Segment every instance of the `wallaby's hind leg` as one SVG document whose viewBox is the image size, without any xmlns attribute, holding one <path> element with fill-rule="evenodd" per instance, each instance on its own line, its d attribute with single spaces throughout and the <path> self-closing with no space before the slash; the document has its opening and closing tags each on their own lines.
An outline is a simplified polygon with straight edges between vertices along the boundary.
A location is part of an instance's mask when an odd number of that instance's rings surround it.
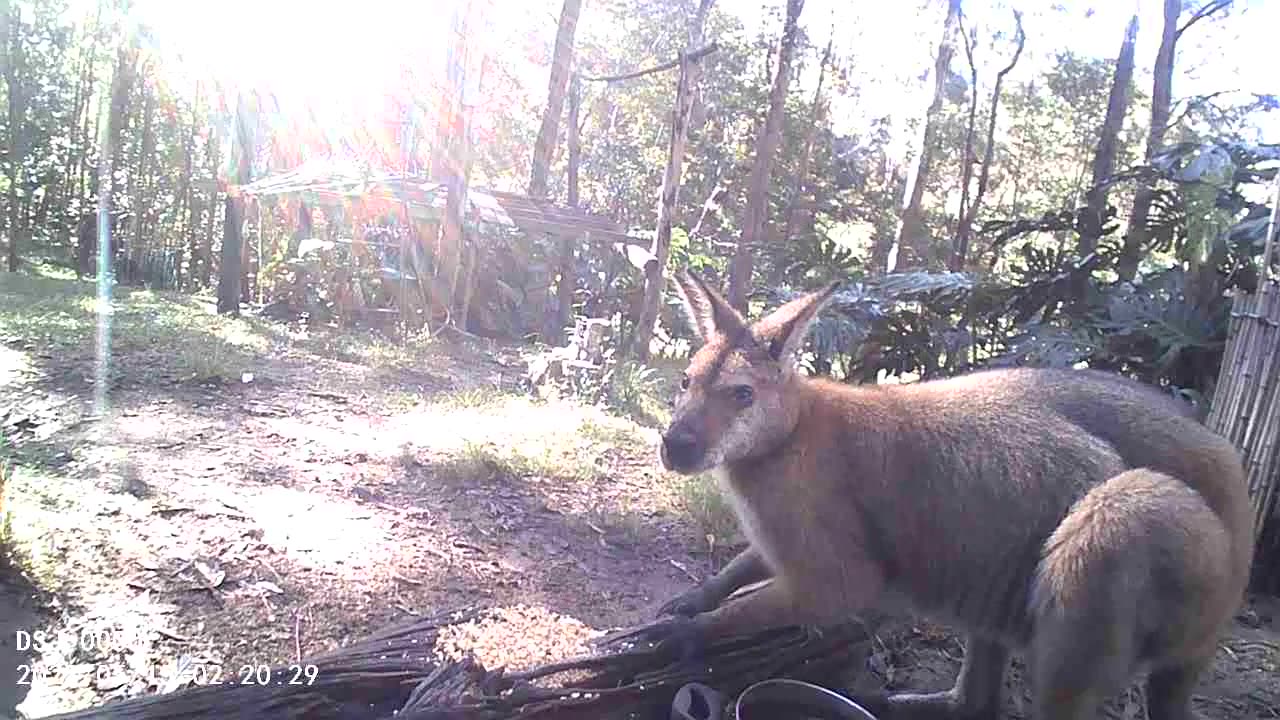
<svg viewBox="0 0 1280 720">
<path fill-rule="evenodd" d="M 1000 644 L 971 634 L 966 639 L 963 662 L 954 687 L 948 691 L 932 693 L 900 693 L 867 700 L 868 708 L 883 720 L 891 720 L 895 718 L 929 720 L 996 720 L 1000 707 L 1004 678 L 1010 651 Z"/>
<path fill-rule="evenodd" d="M 1166 475 L 1141 468 L 1123 472 L 1089 491 L 1073 508 L 1050 536 L 1034 583 L 1031 606 L 1034 626 L 1031 657 L 1036 720 L 1081 720 L 1092 717 L 1098 703 L 1128 686 L 1139 664 L 1151 664 L 1155 670 L 1147 683 L 1150 720 L 1190 720 L 1190 694 L 1198 677 L 1211 658 L 1218 629 L 1237 599 L 1230 568 L 1235 564 L 1226 528 L 1196 490 Z"/>
<path fill-rule="evenodd" d="M 1149 720 L 1198 720 L 1199 714 L 1194 711 L 1191 704 L 1192 695 L 1198 679 L 1211 663 L 1214 656 L 1210 655 L 1179 665 L 1160 668 L 1152 672 L 1146 681 L 1146 690 Z"/>
<path fill-rule="evenodd" d="M 1033 696 L 1033 717 L 1037 720 L 1093 720 L 1101 702 L 1124 688 L 1134 669 L 1135 653 L 1132 631 L 1131 613 L 1125 613 L 1113 605 L 1105 605 L 1111 598 L 1099 598 L 1092 612 L 1066 612 L 1056 609 L 1039 618 L 1028 659 Z"/>
</svg>

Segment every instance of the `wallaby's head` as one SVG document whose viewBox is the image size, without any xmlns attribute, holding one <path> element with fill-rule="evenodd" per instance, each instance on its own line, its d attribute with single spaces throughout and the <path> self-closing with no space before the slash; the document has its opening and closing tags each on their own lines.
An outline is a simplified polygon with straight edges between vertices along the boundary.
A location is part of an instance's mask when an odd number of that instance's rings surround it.
<svg viewBox="0 0 1280 720">
<path fill-rule="evenodd" d="M 686 310 L 702 342 L 685 371 L 669 428 L 663 433 L 660 455 L 664 467 L 687 475 L 770 452 L 788 437 L 797 422 L 799 397 L 790 388 L 798 379 L 793 361 L 810 324 L 838 287 L 836 282 L 784 304 L 750 325 L 728 302 L 697 277 L 687 271 L 678 273 L 675 279 Z"/>
</svg>

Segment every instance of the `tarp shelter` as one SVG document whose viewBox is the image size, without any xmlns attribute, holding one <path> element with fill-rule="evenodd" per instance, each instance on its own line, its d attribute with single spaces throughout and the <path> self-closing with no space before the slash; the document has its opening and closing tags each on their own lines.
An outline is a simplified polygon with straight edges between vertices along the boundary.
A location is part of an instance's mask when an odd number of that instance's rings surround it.
<svg viewBox="0 0 1280 720">
<path fill-rule="evenodd" d="M 292 170 L 268 176 L 237 189 L 240 194 L 256 198 L 288 198 L 312 207 L 369 217 L 389 214 L 401 217 L 407 213 L 417 231 L 417 247 L 410 249 L 410 255 L 435 246 L 447 199 L 446 185 L 425 178 L 371 168 L 355 161 L 325 158 L 314 160 Z M 647 246 L 650 242 L 629 232 L 620 225 L 603 216 L 516 194 L 470 187 L 463 215 L 464 226 L 482 248 L 493 249 L 496 241 L 521 235 L 530 240 L 563 240 L 589 244 L 611 253 L 610 246 Z M 531 243 L 500 243 L 511 255 L 507 269 L 490 257 L 479 265 L 498 274 L 489 281 L 496 285 L 492 296 L 478 289 L 476 300 L 482 305 L 495 301 L 520 316 L 509 328 L 502 322 L 482 322 L 483 331 L 520 334 L 542 328 L 555 269 L 544 253 L 534 252 Z M 418 280 L 427 296 L 436 293 L 425 277 Z"/>
<path fill-rule="evenodd" d="M 256 197 L 288 195 L 314 206 L 340 205 L 357 199 L 386 202 L 405 207 L 414 219 L 437 221 L 443 216 L 447 194 L 445 184 L 418 177 L 366 168 L 357 163 L 327 160 L 311 161 L 293 170 L 265 177 L 238 189 L 241 194 Z M 557 237 L 589 237 L 591 242 L 648 245 L 648 241 L 627 232 L 620 224 L 600 215 L 517 194 L 469 187 L 464 215 L 468 223 L 476 223 L 482 233 L 518 230 L 527 234 L 547 234 Z"/>
</svg>

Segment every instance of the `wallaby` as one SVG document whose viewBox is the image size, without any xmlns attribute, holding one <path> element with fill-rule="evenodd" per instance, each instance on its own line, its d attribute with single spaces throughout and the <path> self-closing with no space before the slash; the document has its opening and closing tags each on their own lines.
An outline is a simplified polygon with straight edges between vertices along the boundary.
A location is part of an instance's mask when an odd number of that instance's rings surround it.
<svg viewBox="0 0 1280 720">
<path fill-rule="evenodd" d="M 1003 679 L 1011 651 L 1026 653 L 1036 719 L 1089 719 L 1102 701 L 1145 673 L 1149 717 L 1158 720 L 1197 718 L 1191 706 L 1192 689 L 1213 658 L 1220 634 L 1242 603 L 1253 552 L 1253 525 L 1241 460 L 1235 449 L 1158 390 L 1129 379 L 1093 370 L 1000 369 L 905 385 L 853 386 L 801 374 L 793 361 L 811 322 L 838 288 L 838 282 L 790 301 L 751 324 L 703 281 L 687 271 L 676 277 L 680 295 L 702 341 L 688 365 L 659 453 L 664 467 L 682 474 L 711 472 L 729 499 L 750 546 L 711 579 L 665 604 L 666 632 L 695 646 L 704 639 L 787 625 L 816 625 L 844 621 L 867 609 L 910 609 L 964 629 L 967 643 L 957 682 L 947 693 L 894 693 L 869 702 L 880 717 L 996 718 L 1000 710 Z M 759 590 L 723 602 L 736 588 L 770 578 Z"/>
</svg>

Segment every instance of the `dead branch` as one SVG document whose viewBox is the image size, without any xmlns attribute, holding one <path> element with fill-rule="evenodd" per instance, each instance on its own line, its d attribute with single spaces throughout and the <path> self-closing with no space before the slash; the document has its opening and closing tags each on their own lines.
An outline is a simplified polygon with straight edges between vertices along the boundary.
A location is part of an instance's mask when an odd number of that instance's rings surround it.
<svg viewBox="0 0 1280 720">
<path fill-rule="evenodd" d="M 1218 91 L 1205 95 L 1191 97 L 1185 100 L 1186 104 L 1177 117 L 1166 125 L 1166 130 L 1176 127 L 1195 109 L 1208 105 L 1212 105 L 1212 100 L 1218 96 L 1231 93 L 1236 92 L 1236 88 L 1231 90 L 1226 90 Z"/>
<path fill-rule="evenodd" d="M 1175 34 L 1175 40 L 1180 38 L 1182 34 L 1198 22 L 1209 17 L 1226 8 L 1232 4 L 1232 0 L 1212 0 L 1199 9 L 1182 25 L 1177 30 Z"/>
<path fill-rule="evenodd" d="M 585 81 L 613 83 L 632 79 L 674 68 L 679 65 L 681 59 L 677 58 L 653 67 L 619 75 L 605 76 L 581 77 Z M 697 50 L 689 52 L 684 56 L 691 62 L 697 62 L 706 56 L 719 50 L 717 43 L 713 42 Z"/>
</svg>

